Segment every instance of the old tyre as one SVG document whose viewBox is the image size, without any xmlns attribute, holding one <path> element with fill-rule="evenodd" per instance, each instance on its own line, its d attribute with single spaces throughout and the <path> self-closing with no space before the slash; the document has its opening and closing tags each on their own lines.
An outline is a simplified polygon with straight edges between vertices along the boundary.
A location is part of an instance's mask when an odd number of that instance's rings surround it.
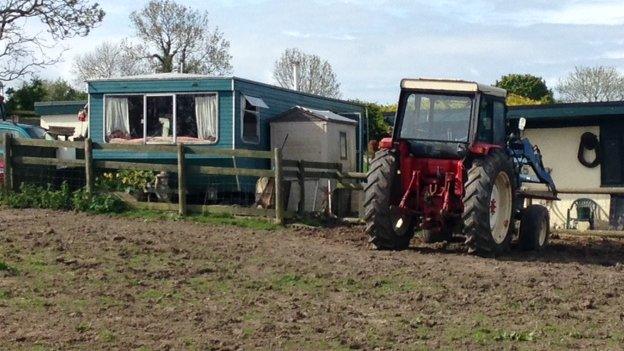
<svg viewBox="0 0 624 351">
<path fill-rule="evenodd" d="M 550 231 L 549 213 L 546 207 L 539 205 L 531 205 L 524 210 L 520 223 L 519 238 L 520 247 L 524 250 L 542 250 L 548 243 Z"/>
<path fill-rule="evenodd" d="M 495 149 L 487 155 L 475 160 L 467 173 L 467 181 L 465 185 L 464 208 L 463 218 L 466 241 L 470 252 L 475 252 L 481 255 L 499 254 L 508 250 L 512 236 L 514 205 L 513 199 L 516 187 L 512 160 L 501 150 Z"/>
<path fill-rule="evenodd" d="M 371 164 L 367 179 L 364 207 L 365 211 L 366 232 L 369 237 L 369 241 L 374 249 L 399 250 L 406 249 L 409 245 L 410 241 L 414 234 L 414 226 L 411 218 L 402 214 L 398 210 L 398 205 L 402 196 L 401 191 L 400 177 L 397 173 L 398 169 L 398 160 L 393 152 L 386 150 L 381 150 L 376 155 Z"/>
</svg>

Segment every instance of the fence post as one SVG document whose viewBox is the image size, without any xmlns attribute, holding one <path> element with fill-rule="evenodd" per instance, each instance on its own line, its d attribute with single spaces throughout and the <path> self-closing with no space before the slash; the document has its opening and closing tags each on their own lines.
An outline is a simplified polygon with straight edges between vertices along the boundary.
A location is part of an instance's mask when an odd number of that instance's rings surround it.
<svg viewBox="0 0 624 351">
<path fill-rule="evenodd" d="M 275 148 L 274 152 L 275 170 L 274 168 L 275 176 L 275 220 L 278 225 L 282 225 L 284 222 L 283 194 L 282 187 L 283 178 L 282 169 L 282 152 L 280 148 Z"/>
<path fill-rule="evenodd" d="M 92 140 L 89 138 L 84 139 L 85 174 L 86 186 L 86 190 L 89 195 L 92 195 L 94 191 L 94 174 L 93 163 L 92 144 Z"/>
<path fill-rule="evenodd" d="M 13 175 L 11 158 L 12 154 L 12 135 L 9 133 L 4 134 L 3 146 L 3 150 L 4 154 L 3 155 L 5 167 L 4 170 L 4 187 L 5 191 L 9 191 L 13 190 Z"/>
<path fill-rule="evenodd" d="M 300 195 L 299 198 L 298 210 L 298 214 L 303 217 L 305 210 L 305 169 L 303 160 L 299 160 L 298 165 L 298 179 Z"/>
<path fill-rule="evenodd" d="M 185 149 L 184 144 L 180 143 L 177 146 L 178 185 L 178 191 L 179 213 L 181 216 L 185 216 L 187 214 L 186 189 L 185 164 Z"/>
</svg>

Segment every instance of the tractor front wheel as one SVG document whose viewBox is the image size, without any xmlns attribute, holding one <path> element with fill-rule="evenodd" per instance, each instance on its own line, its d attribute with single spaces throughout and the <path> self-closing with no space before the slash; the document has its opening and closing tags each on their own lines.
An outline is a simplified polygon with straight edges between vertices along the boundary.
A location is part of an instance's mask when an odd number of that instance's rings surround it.
<svg viewBox="0 0 624 351">
<path fill-rule="evenodd" d="M 410 217 L 401 213 L 398 207 L 402 194 L 400 180 L 398 173 L 398 160 L 394 153 L 388 150 L 381 150 L 376 155 L 371 164 L 367 179 L 364 207 L 365 211 L 366 232 L 369 236 L 369 241 L 374 248 L 380 250 L 402 250 L 409 247 L 410 241 L 414 234 L 414 224 Z"/>
<path fill-rule="evenodd" d="M 481 255 L 499 254 L 508 250 L 512 236 L 514 205 L 513 199 L 516 189 L 513 164 L 510 158 L 501 150 L 496 149 L 487 155 L 473 161 L 472 167 L 467 171 L 467 181 L 465 185 L 464 208 L 464 213 L 463 217 L 466 240 L 470 252 L 475 252 Z"/>
<path fill-rule="evenodd" d="M 524 250 L 535 250 L 540 251 L 547 245 L 549 237 L 550 231 L 549 213 L 546 207 L 539 205 L 530 205 L 523 212 L 520 224 L 519 237 L 520 246 Z"/>
</svg>

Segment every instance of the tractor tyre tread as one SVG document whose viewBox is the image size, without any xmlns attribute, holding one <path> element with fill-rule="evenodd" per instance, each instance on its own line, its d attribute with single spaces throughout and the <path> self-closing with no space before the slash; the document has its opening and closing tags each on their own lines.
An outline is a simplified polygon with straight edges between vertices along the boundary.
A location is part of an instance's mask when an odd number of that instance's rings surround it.
<svg viewBox="0 0 624 351">
<path fill-rule="evenodd" d="M 505 240 L 500 245 L 493 241 L 491 232 L 489 216 L 490 196 L 495 178 L 501 171 L 505 171 L 509 178 L 512 194 L 511 203 L 511 221 L 513 217 L 514 210 L 513 206 L 516 186 L 513 163 L 502 149 L 494 149 L 488 155 L 475 159 L 467 173 L 467 179 L 465 183 L 465 193 L 463 199 L 464 209 L 463 216 L 464 232 L 469 250 L 483 256 L 496 255 L 508 251 L 512 235 L 511 230 L 514 225 L 509 225 L 509 232 Z"/>
<path fill-rule="evenodd" d="M 547 208 L 541 205 L 530 205 L 523 212 L 520 224 L 519 237 L 519 244 L 522 250 L 534 250 L 539 251 L 546 247 L 548 243 L 550 232 L 550 221 L 549 212 Z M 540 246 L 539 239 L 540 225 L 545 225 L 546 229 L 546 236 L 543 244 Z"/>
<path fill-rule="evenodd" d="M 390 209 L 393 203 L 393 196 L 398 196 L 395 190 L 397 183 L 400 179 L 397 175 L 398 160 L 394 153 L 388 150 L 380 150 L 375 156 L 371 164 L 370 170 L 367 177 L 367 184 L 365 188 L 364 215 L 366 226 L 365 232 L 369 235 L 369 242 L 375 250 L 402 250 L 409 247 L 410 241 L 413 236 L 413 228 L 411 225 L 404 235 L 397 235 L 392 222 L 391 217 Z"/>
</svg>

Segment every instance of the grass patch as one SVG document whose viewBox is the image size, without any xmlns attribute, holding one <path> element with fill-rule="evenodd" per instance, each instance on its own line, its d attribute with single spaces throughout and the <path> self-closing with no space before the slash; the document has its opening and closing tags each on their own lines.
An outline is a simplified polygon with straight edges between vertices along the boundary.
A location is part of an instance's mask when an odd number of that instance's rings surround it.
<svg viewBox="0 0 624 351">
<path fill-rule="evenodd" d="M 0 261 L 0 272 L 5 271 L 3 272 L 7 272 L 13 275 L 17 274 L 17 270 L 16 268 L 11 266 L 5 262 L 4 261 Z"/>
<path fill-rule="evenodd" d="M 2 261 L 0 261 L 0 271 L 9 271 L 11 268 L 8 264 Z"/>
<path fill-rule="evenodd" d="M 90 330 L 91 330 L 91 323 L 80 323 L 75 327 L 75 331 L 79 333 L 84 333 Z"/>
<path fill-rule="evenodd" d="M 278 290 L 286 290 L 294 288 L 306 291 L 311 291 L 319 289 L 323 287 L 322 281 L 318 279 L 303 276 L 294 274 L 287 274 L 278 278 L 274 281 L 272 285 Z"/>
<path fill-rule="evenodd" d="M 384 296 L 399 293 L 403 293 L 421 290 L 419 284 L 415 281 L 409 278 L 399 277 L 387 277 L 382 279 L 373 280 L 371 288 L 374 293 L 379 296 Z"/>
<path fill-rule="evenodd" d="M 492 334 L 491 330 L 490 330 L 486 328 L 481 328 L 474 332 L 473 336 L 473 340 L 478 343 L 482 345 L 486 344 L 488 341 L 492 339 L 491 333 Z"/>
<path fill-rule="evenodd" d="M 181 216 L 175 213 L 169 212 L 164 212 L 145 210 L 130 210 L 118 215 L 127 218 L 153 220 L 184 221 L 188 221 L 198 223 L 214 225 L 225 225 L 260 230 L 275 230 L 279 228 L 279 226 L 266 219 L 250 217 L 239 217 L 231 214 L 211 213 L 200 215 L 195 215 Z"/>
<path fill-rule="evenodd" d="M 116 336 L 115 335 L 112 331 L 108 330 L 104 330 L 99 333 L 101 340 L 108 343 L 113 342 L 116 340 Z"/>
<path fill-rule="evenodd" d="M 23 297 L 12 300 L 12 303 L 18 308 L 25 311 L 43 311 L 45 308 L 46 302 L 43 298 L 35 296 L 30 296 L 28 297 Z"/>
</svg>

